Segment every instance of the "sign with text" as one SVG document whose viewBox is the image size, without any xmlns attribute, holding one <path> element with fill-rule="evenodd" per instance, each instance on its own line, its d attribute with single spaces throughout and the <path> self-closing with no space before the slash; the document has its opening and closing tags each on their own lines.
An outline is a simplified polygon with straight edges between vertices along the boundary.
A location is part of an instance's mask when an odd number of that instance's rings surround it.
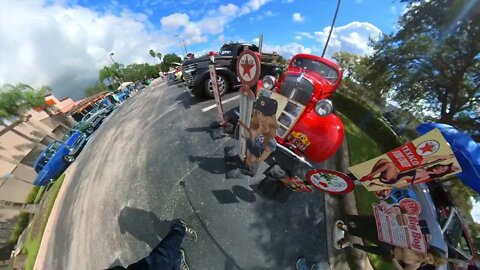
<svg viewBox="0 0 480 270">
<path fill-rule="evenodd" d="M 426 252 L 426 241 L 419 223 L 419 214 L 421 210 L 419 203 L 412 199 L 408 198 L 402 200 L 397 204 L 389 205 L 384 202 L 374 205 L 373 208 L 376 222 L 379 240 L 392 245 L 417 251 L 422 253 Z"/>
<path fill-rule="evenodd" d="M 450 147 L 438 129 L 435 129 L 422 136 L 383 155 L 360 164 L 353 166 L 348 169 L 356 176 L 369 191 L 376 191 L 388 189 L 426 182 L 437 179 L 442 179 L 461 172 L 461 168 Z"/>
</svg>

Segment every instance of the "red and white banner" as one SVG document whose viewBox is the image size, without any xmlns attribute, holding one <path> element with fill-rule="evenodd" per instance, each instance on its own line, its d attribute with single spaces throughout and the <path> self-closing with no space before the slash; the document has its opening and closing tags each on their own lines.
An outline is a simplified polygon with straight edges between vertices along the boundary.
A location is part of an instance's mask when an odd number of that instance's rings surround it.
<svg viewBox="0 0 480 270">
<path fill-rule="evenodd" d="M 409 249 L 424 253 L 427 249 L 425 237 L 422 233 L 419 223 L 419 214 L 421 210 L 419 203 L 412 199 L 408 198 L 402 200 L 397 204 L 390 205 L 383 202 L 381 204 L 373 205 L 374 214 L 375 216 L 379 240 L 383 242 L 388 243 L 395 246 Z"/>
</svg>

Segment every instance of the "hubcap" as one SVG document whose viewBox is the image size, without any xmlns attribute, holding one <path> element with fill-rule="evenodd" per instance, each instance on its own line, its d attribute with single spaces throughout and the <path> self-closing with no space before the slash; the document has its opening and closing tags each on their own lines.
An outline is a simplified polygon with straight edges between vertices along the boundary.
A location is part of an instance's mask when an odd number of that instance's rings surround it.
<svg viewBox="0 0 480 270">
<path fill-rule="evenodd" d="M 220 95 L 224 94 L 226 85 L 225 79 L 221 76 L 218 76 L 217 78 L 217 82 L 220 94 Z M 212 95 L 214 94 L 213 91 L 213 85 L 211 79 L 209 79 L 209 90 Z"/>
</svg>

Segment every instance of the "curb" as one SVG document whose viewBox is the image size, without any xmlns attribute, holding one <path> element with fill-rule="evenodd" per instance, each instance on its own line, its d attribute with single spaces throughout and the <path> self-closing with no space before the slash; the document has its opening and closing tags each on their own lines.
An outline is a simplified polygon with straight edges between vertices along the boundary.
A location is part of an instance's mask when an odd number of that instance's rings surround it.
<svg viewBox="0 0 480 270">
<path fill-rule="evenodd" d="M 49 243 L 54 236 L 53 232 L 54 232 L 57 222 L 59 215 L 59 211 L 65 198 L 66 192 L 69 186 L 71 181 L 70 172 L 74 170 L 76 166 L 74 162 L 64 173 L 65 177 L 58 194 L 51 212 L 48 219 L 45 229 L 43 233 L 40 246 L 35 261 L 33 269 L 36 270 L 41 270 L 44 264 L 46 256 Z"/>
</svg>

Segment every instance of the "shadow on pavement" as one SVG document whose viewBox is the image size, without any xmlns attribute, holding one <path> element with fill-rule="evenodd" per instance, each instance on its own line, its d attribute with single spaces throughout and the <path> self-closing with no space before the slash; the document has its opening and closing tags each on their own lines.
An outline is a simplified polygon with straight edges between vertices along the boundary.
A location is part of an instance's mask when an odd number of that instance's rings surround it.
<svg viewBox="0 0 480 270">
<path fill-rule="evenodd" d="M 225 261 L 224 270 L 228 270 L 241 269 L 240 267 L 236 262 L 223 248 L 212 234 L 203 220 L 198 214 L 198 211 L 195 211 L 196 208 L 195 208 L 187 191 L 185 187 L 186 183 L 183 181 L 181 181 L 180 184 L 184 190 L 184 193 L 190 206 L 194 211 L 193 211 L 198 221 L 202 226 L 205 232 L 213 243 L 218 249 L 225 257 Z"/>
<path fill-rule="evenodd" d="M 177 96 L 176 101 L 178 101 L 182 104 L 185 109 L 190 109 L 191 105 L 193 105 L 197 102 L 196 98 L 192 96 L 189 92 L 184 91 L 179 95 Z"/>
<path fill-rule="evenodd" d="M 187 157 L 189 158 L 190 162 L 194 163 L 198 163 L 198 166 L 203 170 L 208 172 L 212 174 L 225 174 L 225 170 L 224 157 L 212 157 L 192 156 Z"/>
<path fill-rule="evenodd" d="M 250 190 L 244 187 L 237 185 L 236 185 L 231 188 L 233 189 L 212 190 L 212 192 L 215 197 L 219 203 L 224 204 L 239 203 L 239 199 L 248 203 L 251 203 L 256 201 L 255 192 L 254 190 Z"/>
<path fill-rule="evenodd" d="M 303 193 L 295 193 L 291 194 L 286 202 L 281 204 L 276 201 L 268 200 L 259 200 L 254 204 L 258 219 L 250 226 L 254 231 L 258 232 L 258 240 L 256 244 L 260 247 L 266 260 L 275 264 L 277 269 L 294 269 L 295 263 L 299 256 L 305 256 L 309 262 L 323 263 L 328 262 L 328 257 L 326 247 L 326 231 L 325 216 L 323 211 L 324 199 L 323 194 L 318 192 L 309 194 Z"/>
<path fill-rule="evenodd" d="M 161 239 L 169 232 L 172 221 L 160 220 L 155 214 L 150 211 L 134 208 L 128 207 L 124 207 L 121 211 L 118 219 L 118 223 L 120 230 L 122 234 L 128 233 L 138 240 L 147 243 L 150 247 L 152 249 L 157 245 L 160 239 Z"/>
</svg>

